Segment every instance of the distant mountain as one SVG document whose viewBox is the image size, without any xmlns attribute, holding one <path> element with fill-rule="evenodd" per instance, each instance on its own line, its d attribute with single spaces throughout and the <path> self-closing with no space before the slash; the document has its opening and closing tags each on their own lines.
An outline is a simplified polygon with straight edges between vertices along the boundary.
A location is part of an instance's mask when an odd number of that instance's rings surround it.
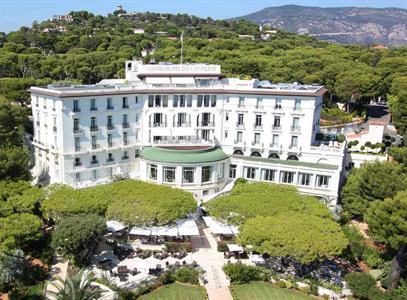
<svg viewBox="0 0 407 300">
<path fill-rule="evenodd" d="M 266 8 L 257 12 L 240 17 L 235 19 L 243 18 L 261 25 L 269 25 L 273 27 L 301 34 L 308 34 L 324 40 L 340 43 L 385 44 L 383 45 L 407 45 L 407 9 L 395 8 L 363 8 L 351 7 L 329 8 L 312 7 L 292 5 L 287 5 L 283 6 Z"/>
</svg>

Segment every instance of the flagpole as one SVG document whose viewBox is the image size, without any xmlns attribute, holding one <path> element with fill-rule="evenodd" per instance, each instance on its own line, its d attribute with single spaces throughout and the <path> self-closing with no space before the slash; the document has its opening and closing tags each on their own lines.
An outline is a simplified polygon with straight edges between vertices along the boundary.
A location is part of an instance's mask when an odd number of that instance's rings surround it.
<svg viewBox="0 0 407 300">
<path fill-rule="evenodd" d="M 184 31 L 182 31 L 180 41 L 181 39 L 181 55 L 180 64 L 184 63 L 183 62 L 183 39 Z"/>
</svg>

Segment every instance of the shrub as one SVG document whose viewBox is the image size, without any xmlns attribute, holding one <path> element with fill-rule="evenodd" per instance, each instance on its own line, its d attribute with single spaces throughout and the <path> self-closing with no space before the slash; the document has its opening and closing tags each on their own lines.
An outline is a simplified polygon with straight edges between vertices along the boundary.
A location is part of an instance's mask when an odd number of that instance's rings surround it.
<svg viewBox="0 0 407 300">
<path fill-rule="evenodd" d="M 174 275 L 175 280 L 179 282 L 186 283 L 195 284 L 193 285 L 198 285 L 199 283 L 198 276 L 199 278 L 199 272 L 198 270 L 191 267 L 182 267 L 178 269 L 177 269 Z"/>
<path fill-rule="evenodd" d="M 174 272 L 173 271 L 169 269 L 170 270 L 166 270 L 163 274 L 160 275 L 159 280 L 161 283 L 165 285 L 173 283 L 175 280 Z"/>
<path fill-rule="evenodd" d="M 324 139 L 324 134 L 322 133 L 317 133 L 315 137 L 317 141 L 323 141 Z"/>
<path fill-rule="evenodd" d="M 379 266 L 383 263 L 383 259 L 381 257 L 379 250 L 378 250 L 375 248 L 366 246 L 364 249 L 362 256 L 362 257 L 365 262 L 369 267 L 374 268 Z"/>
<path fill-rule="evenodd" d="M 360 149 L 360 150 L 364 151 L 365 150 L 365 146 L 361 146 Z"/>
<path fill-rule="evenodd" d="M 241 283 L 247 283 L 251 281 L 268 281 L 271 279 L 273 272 L 265 268 L 260 267 L 256 266 L 250 266 L 239 263 L 235 264 L 229 263 L 225 265 L 224 264 L 223 269 L 227 276 L 230 278 L 231 282 L 240 284 Z"/>
<path fill-rule="evenodd" d="M 344 134 L 338 134 L 336 137 L 336 139 L 337 141 L 342 143 L 342 142 L 346 141 L 344 140 L 346 139 Z"/>
<path fill-rule="evenodd" d="M 228 250 L 227 243 L 226 243 L 223 241 L 218 241 L 217 246 L 217 251 L 220 252 L 227 252 Z"/>
<path fill-rule="evenodd" d="M 191 243 L 187 242 L 165 242 L 165 249 L 166 251 L 171 253 L 184 251 L 188 252 L 192 252 L 192 248 Z"/>
<path fill-rule="evenodd" d="M 362 299 L 366 299 L 368 297 L 369 291 L 372 287 L 374 287 L 376 282 L 375 280 L 370 274 L 366 273 L 350 273 L 345 276 L 345 280 L 347 283 L 349 288 L 355 296 Z"/>
<path fill-rule="evenodd" d="M 240 184 L 244 184 L 248 182 L 247 179 L 243 178 L 237 178 L 235 182 L 235 185 Z"/>
<path fill-rule="evenodd" d="M 277 286 L 280 288 L 287 288 L 287 283 L 285 281 L 281 280 L 277 282 Z"/>
<path fill-rule="evenodd" d="M 369 141 L 365 143 L 364 146 L 368 148 L 371 148 L 372 147 L 372 143 Z"/>
</svg>

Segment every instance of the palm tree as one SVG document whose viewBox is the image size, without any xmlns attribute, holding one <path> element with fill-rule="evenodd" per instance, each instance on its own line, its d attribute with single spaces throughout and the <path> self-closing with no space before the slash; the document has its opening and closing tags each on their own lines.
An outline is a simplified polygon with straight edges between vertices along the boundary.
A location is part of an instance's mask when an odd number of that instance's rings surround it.
<svg viewBox="0 0 407 300">
<path fill-rule="evenodd" d="M 75 274 L 70 276 L 67 276 L 65 280 L 57 276 L 56 282 L 51 283 L 52 286 L 55 287 L 56 291 L 48 291 L 49 295 L 51 295 L 53 299 L 58 300 L 95 300 L 101 297 L 102 292 L 99 288 L 93 289 L 90 286 L 94 281 L 86 274 L 84 269 L 82 269 Z"/>
</svg>

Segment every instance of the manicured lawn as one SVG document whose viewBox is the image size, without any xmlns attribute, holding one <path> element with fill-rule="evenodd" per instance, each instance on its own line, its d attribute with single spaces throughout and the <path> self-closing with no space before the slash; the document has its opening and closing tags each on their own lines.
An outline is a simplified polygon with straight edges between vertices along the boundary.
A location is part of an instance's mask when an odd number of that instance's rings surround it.
<svg viewBox="0 0 407 300">
<path fill-rule="evenodd" d="M 315 300 L 316 298 L 307 295 L 299 292 L 286 289 L 273 287 L 271 284 L 263 282 L 252 282 L 248 284 L 234 285 L 231 287 L 232 293 L 234 300 L 271 300 L 269 299 L 278 300 Z"/>
<path fill-rule="evenodd" d="M 175 283 L 162 287 L 151 293 L 145 295 L 137 299 L 146 300 L 179 300 L 183 299 L 188 300 L 206 300 L 207 298 L 206 293 L 203 287 L 185 285 L 177 283 Z"/>
</svg>

